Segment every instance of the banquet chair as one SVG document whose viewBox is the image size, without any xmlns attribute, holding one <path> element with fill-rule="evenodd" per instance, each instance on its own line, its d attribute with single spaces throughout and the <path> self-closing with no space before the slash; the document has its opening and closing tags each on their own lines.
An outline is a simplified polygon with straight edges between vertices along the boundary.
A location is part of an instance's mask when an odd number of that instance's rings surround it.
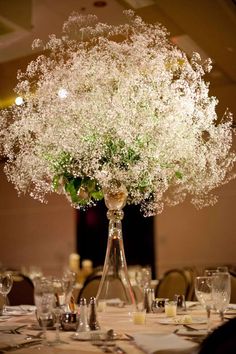
<svg viewBox="0 0 236 354">
<path fill-rule="evenodd" d="M 195 295 L 194 282 L 195 278 L 197 275 L 197 270 L 195 268 L 191 267 L 185 267 L 184 266 L 183 271 L 188 281 L 189 285 L 188 291 L 185 297 L 187 301 L 194 301 L 195 299 Z"/>
<path fill-rule="evenodd" d="M 172 269 L 166 272 L 165 272 L 163 276 L 160 280 L 155 290 L 155 297 L 160 298 L 164 298 L 173 299 L 175 294 L 177 294 L 184 295 L 186 299 L 187 298 L 190 290 L 191 284 L 184 271 L 180 269 Z"/>
<path fill-rule="evenodd" d="M 231 281 L 231 294 L 230 303 L 234 303 L 235 305 L 236 301 L 236 273 L 234 271 L 230 271 Z"/>
<path fill-rule="evenodd" d="M 90 276 L 86 279 L 84 284 L 82 288 L 80 290 L 78 297 L 78 303 L 79 303 L 81 298 L 86 298 L 88 304 L 90 297 L 96 297 L 98 289 L 100 283 L 101 277 L 100 275 L 93 275 L 95 276 Z"/>
<path fill-rule="evenodd" d="M 8 300 L 10 305 L 14 306 L 15 305 L 21 305 L 23 304 L 34 305 L 34 287 L 32 282 L 29 278 L 22 274 L 14 274 L 13 277 L 13 285 L 11 290 L 8 295 Z"/>
<path fill-rule="evenodd" d="M 87 302 L 88 303 L 91 297 L 96 297 L 99 286 L 101 279 L 101 275 L 96 275 L 94 276 L 89 276 L 85 282 L 79 293 L 77 302 L 79 303 L 81 298 L 86 298 Z M 120 298 L 121 300 L 125 300 L 123 290 L 121 294 L 120 289 L 120 280 L 117 279 L 117 282 L 113 280 L 112 293 L 110 293 L 110 297 L 113 298 Z M 133 287 L 134 294 L 136 302 L 140 302 L 142 299 L 142 293 L 140 293 L 140 289 L 137 287 Z"/>
</svg>

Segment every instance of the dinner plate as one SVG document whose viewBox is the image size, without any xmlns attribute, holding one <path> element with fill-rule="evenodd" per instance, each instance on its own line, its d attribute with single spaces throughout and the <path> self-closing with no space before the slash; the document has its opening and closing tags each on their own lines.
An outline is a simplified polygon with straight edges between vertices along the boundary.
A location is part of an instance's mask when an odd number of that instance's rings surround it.
<svg viewBox="0 0 236 354">
<path fill-rule="evenodd" d="M 205 318 L 199 317 L 195 317 L 190 320 L 192 321 L 184 321 L 183 316 L 176 316 L 178 317 L 169 318 L 165 318 L 161 319 L 158 321 L 159 323 L 169 325 L 167 324 L 176 325 L 181 325 L 185 324 L 189 325 L 196 324 L 205 324 L 207 322 Z"/>
</svg>

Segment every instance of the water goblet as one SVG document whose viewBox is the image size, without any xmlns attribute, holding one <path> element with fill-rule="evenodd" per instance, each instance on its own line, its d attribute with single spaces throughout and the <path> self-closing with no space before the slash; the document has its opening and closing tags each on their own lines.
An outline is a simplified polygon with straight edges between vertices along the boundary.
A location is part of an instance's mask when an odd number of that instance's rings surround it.
<svg viewBox="0 0 236 354">
<path fill-rule="evenodd" d="M 213 278 L 212 287 L 212 292 L 213 302 L 215 310 L 219 312 L 222 323 L 224 320 L 224 313 L 229 305 L 231 292 L 231 283 L 230 274 L 226 272 L 225 273 L 221 272 L 219 272 L 214 274 Z"/>
<path fill-rule="evenodd" d="M 8 294 L 11 290 L 13 283 L 13 278 L 11 274 L 7 272 L 5 272 L 0 274 L 0 294 L 2 294 L 3 298 L 3 304 L 2 313 L 3 315 L 6 314 L 6 308 L 7 296 Z"/>
<path fill-rule="evenodd" d="M 214 276 L 208 276 L 210 277 L 204 276 L 200 276 L 195 278 L 195 294 L 198 300 L 202 306 L 203 306 L 207 313 L 207 329 L 209 332 L 210 328 L 210 320 L 211 310 L 213 307 L 212 287 Z"/>
<path fill-rule="evenodd" d="M 60 329 L 61 317 L 66 304 L 68 285 L 67 280 L 64 279 L 54 278 L 52 280 L 54 296 L 55 301 L 54 302 L 53 312 L 55 316 L 56 337 L 54 342 L 52 343 L 56 345 L 63 343 L 65 344 L 65 342 L 61 340 L 60 335 Z"/>
<path fill-rule="evenodd" d="M 71 271 L 67 271 L 63 273 L 62 278 L 63 283 L 65 292 L 65 310 L 72 311 L 74 311 L 75 310 L 70 307 L 70 303 L 73 297 L 72 293 L 75 285 L 76 283 L 76 273 L 75 273 Z"/>
<path fill-rule="evenodd" d="M 51 280 L 46 278 L 37 278 L 37 279 L 34 284 L 34 297 L 37 313 L 38 319 L 39 319 L 41 324 L 42 324 L 43 335 L 42 340 L 43 338 L 43 343 L 41 343 L 45 346 L 50 345 L 47 341 L 47 337 L 46 335 L 48 318 L 52 316 L 54 304 L 55 302 L 54 291 Z"/>
</svg>

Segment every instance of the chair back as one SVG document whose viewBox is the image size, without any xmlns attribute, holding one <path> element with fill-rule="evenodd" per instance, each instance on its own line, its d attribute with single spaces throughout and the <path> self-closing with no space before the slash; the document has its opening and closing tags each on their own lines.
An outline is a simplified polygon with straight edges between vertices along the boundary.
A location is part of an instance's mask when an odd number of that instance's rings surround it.
<svg viewBox="0 0 236 354">
<path fill-rule="evenodd" d="M 231 294 L 230 303 L 234 303 L 235 305 L 236 301 L 236 273 L 232 271 L 232 273 L 230 270 L 231 282 Z"/>
<path fill-rule="evenodd" d="M 195 278 L 197 275 L 197 270 L 194 268 L 190 267 L 186 267 L 182 269 L 187 279 L 188 283 L 189 284 L 187 293 L 185 297 L 187 301 L 193 301 L 197 298 L 195 298 L 195 293 L 194 284 Z"/>
<path fill-rule="evenodd" d="M 190 288 L 190 283 L 187 278 L 184 271 L 179 269 L 173 269 L 166 272 L 163 277 L 159 282 L 155 290 L 155 296 L 158 298 L 164 298 L 173 299 L 175 294 L 178 294 L 185 295 L 185 298 L 187 298 Z"/>
<path fill-rule="evenodd" d="M 17 274 L 13 275 L 13 285 L 11 290 L 8 295 L 9 304 L 13 306 L 16 305 L 28 304 L 29 305 L 34 305 L 34 287 L 32 282 L 29 278 L 24 275 L 20 274 Z"/>
<path fill-rule="evenodd" d="M 87 302 L 88 303 L 91 297 L 96 297 L 98 289 L 100 283 L 101 277 L 100 275 L 94 275 L 93 277 L 91 276 L 88 277 L 85 282 L 83 286 L 80 290 L 78 297 L 78 303 L 79 303 L 81 298 L 86 298 Z"/>
</svg>

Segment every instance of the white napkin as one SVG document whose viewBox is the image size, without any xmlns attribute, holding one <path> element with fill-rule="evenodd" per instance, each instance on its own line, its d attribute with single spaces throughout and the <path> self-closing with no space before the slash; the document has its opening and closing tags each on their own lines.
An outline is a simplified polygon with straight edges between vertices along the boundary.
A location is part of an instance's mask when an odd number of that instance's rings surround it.
<svg viewBox="0 0 236 354">
<path fill-rule="evenodd" d="M 151 333 L 149 334 L 137 334 L 133 335 L 135 344 L 147 353 L 150 354 L 157 353 L 161 353 L 163 352 L 171 354 L 172 353 L 193 353 L 195 348 L 197 347 L 196 343 L 191 342 L 183 339 L 174 334 L 161 334 Z"/>
</svg>

